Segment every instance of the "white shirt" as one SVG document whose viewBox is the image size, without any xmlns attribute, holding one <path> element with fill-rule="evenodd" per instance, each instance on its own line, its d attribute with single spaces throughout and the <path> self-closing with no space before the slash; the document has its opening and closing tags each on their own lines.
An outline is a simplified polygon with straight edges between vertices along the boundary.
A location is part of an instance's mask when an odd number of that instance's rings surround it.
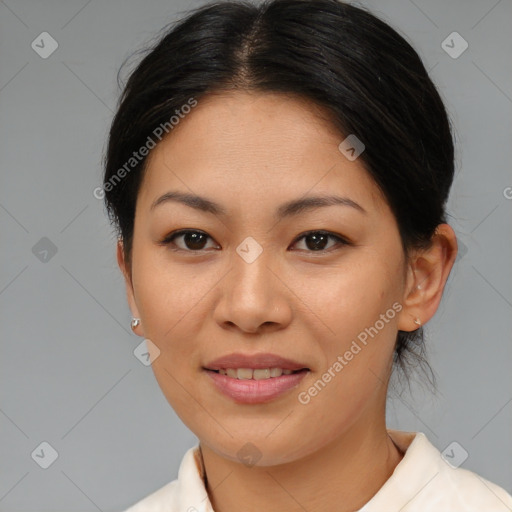
<svg viewBox="0 0 512 512">
<path fill-rule="evenodd" d="M 423 432 L 416 433 L 388 430 L 389 435 L 395 443 L 405 454 L 390 477 L 379 490 L 358 512 L 512 512 L 512 496 L 499 486 L 466 469 L 453 467 L 446 461 L 454 452 L 450 451 L 445 461 L 438 449 L 431 444 Z M 198 443 L 185 453 L 180 466 L 177 479 L 167 484 L 123 512 L 214 512 L 204 485 L 204 467 Z"/>
</svg>

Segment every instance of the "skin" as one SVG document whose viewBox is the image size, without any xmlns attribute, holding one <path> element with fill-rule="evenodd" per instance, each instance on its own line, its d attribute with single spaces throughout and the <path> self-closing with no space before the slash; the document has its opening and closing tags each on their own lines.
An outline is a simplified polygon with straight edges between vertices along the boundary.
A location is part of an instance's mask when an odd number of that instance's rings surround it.
<svg viewBox="0 0 512 512">
<path fill-rule="evenodd" d="M 344 137 L 332 128 L 320 110 L 299 99 L 276 94 L 236 92 L 205 97 L 151 153 L 137 200 L 131 264 L 125 257 L 121 240 L 117 247 L 118 262 L 125 277 L 128 300 L 133 316 L 142 319 L 135 333 L 151 340 L 161 352 L 152 365 L 157 380 L 171 407 L 200 440 L 208 482 L 207 491 L 215 511 L 349 511 L 362 507 L 388 479 L 402 456 L 387 434 L 385 422 L 386 393 L 397 330 L 416 330 L 415 318 L 425 324 L 435 313 L 457 252 L 456 235 L 447 223 L 439 226 L 429 249 L 412 253 L 407 262 L 403 253 L 396 221 L 385 199 L 359 160 L 349 161 L 337 148 Z M 202 369 L 210 360 L 234 352 L 270 352 L 299 361 L 311 369 L 298 386 L 266 404 L 240 404 L 218 392 Z M 403 307 L 307 406 L 298 402 L 298 394 L 314 384 L 366 327 L 372 326 L 396 302 Z M 335 193 L 358 203 L 366 213 L 349 206 L 334 205 L 304 212 L 277 222 L 272 214 L 283 203 L 300 197 Z M 165 202 L 151 211 L 152 202 L 170 189 L 205 196 L 227 209 L 226 217 L 201 212 L 178 202 Z M 201 251 L 182 236 L 174 240 L 175 248 L 158 244 L 171 232 L 184 228 L 206 232 Z M 347 246 L 327 237 L 324 248 L 316 251 L 311 238 L 296 239 L 309 230 L 326 230 L 351 242 Z M 264 250 L 250 265 L 235 250 L 250 235 Z M 236 453 L 250 441 L 262 456 L 253 467 L 242 464 Z"/>
</svg>

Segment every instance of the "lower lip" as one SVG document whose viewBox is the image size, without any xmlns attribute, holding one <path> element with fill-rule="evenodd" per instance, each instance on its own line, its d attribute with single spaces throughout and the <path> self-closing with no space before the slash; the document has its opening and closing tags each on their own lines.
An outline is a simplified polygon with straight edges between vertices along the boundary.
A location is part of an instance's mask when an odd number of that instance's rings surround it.
<svg viewBox="0 0 512 512">
<path fill-rule="evenodd" d="M 296 387 L 310 370 L 305 370 L 287 375 L 258 380 L 250 379 L 238 379 L 217 373 L 211 370 L 205 370 L 212 380 L 217 389 L 237 402 L 242 403 L 251 404 L 268 402 L 276 398 L 292 388 Z"/>
</svg>

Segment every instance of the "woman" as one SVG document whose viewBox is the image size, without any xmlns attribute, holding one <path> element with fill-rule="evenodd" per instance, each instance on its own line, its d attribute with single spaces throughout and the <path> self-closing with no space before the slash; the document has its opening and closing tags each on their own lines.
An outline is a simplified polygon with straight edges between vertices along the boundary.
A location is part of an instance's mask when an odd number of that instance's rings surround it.
<svg viewBox="0 0 512 512">
<path fill-rule="evenodd" d="M 393 29 L 365 10 L 334 0 L 273 0 L 257 6 L 241 2 L 220 2 L 199 8 L 167 32 L 132 73 L 125 88 L 109 136 L 104 183 L 106 205 L 119 233 L 118 261 L 125 278 L 134 333 L 145 338 L 155 376 L 170 405 L 201 442 L 185 453 L 177 479 L 133 505 L 128 511 L 300 511 L 499 511 L 512 509 L 512 497 L 502 488 L 467 470 L 451 465 L 423 434 L 387 430 L 385 420 L 386 393 L 393 365 L 406 370 L 406 358 L 421 358 L 423 326 L 436 312 L 457 252 L 456 236 L 446 221 L 445 207 L 453 177 L 453 140 L 445 108 L 418 55 Z"/>
</svg>

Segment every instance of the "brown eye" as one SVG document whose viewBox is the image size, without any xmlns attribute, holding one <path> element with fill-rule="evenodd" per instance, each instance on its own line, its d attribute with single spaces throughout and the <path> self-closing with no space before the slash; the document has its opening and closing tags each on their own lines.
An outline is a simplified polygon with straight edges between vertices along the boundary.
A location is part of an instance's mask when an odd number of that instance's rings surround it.
<svg viewBox="0 0 512 512">
<path fill-rule="evenodd" d="M 205 250 L 205 246 L 208 239 L 212 238 L 202 231 L 192 230 L 180 230 L 169 235 L 160 243 L 163 245 L 173 245 L 177 247 L 177 250 L 181 250 L 191 252 Z M 180 243 L 176 243 L 175 240 L 181 240 Z"/>
<path fill-rule="evenodd" d="M 318 252 L 327 251 L 338 244 L 339 245 L 348 245 L 349 243 L 341 237 L 329 232 L 323 231 L 311 231 L 304 234 L 297 238 L 294 245 L 299 241 L 304 240 L 305 250 L 311 252 Z M 335 243 L 328 247 L 329 239 L 333 240 L 338 243 Z"/>
<path fill-rule="evenodd" d="M 161 245 L 170 246 L 174 246 L 173 250 L 189 252 L 199 252 L 207 249 L 206 245 L 208 240 L 212 240 L 210 236 L 201 231 L 195 230 L 181 230 L 170 234 L 165 239 L 160 242 Z M 295 240 L 294 245 L 303 240 L 304 246 L 306 246 L 299 249 L 309 252 L 328 252 L 337 245 L 351 245 L 348 241 L 339 236 L 329 232 L 323 231 L 311 231 L 303 234 Z M 330 241 L 334 242 L 329 245 Z"/>
</svg>

